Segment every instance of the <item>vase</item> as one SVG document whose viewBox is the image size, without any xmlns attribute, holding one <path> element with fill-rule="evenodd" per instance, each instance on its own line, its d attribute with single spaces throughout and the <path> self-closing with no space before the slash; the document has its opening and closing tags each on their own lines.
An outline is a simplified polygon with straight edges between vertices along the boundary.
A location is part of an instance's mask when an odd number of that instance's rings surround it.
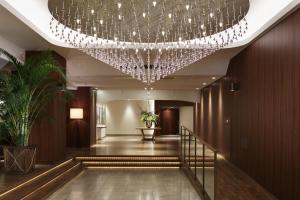
<svg viewBox="0 0 300 200">
<path fill-rule="evenodd" d="M 13 172 L 26 174 L 33 170 L 35 166 L 36 154 L 36 147 L 29 146 L 25 147 L 21 146 L 3 146 L 4 162 L 4 167 L 7 172 Z"/>
<path fill-rule="evenodd" d="M 152 126 L 152 122 L 150 121 L 146 121 L 146 126 L 147 128 L 151 128 Z"/>
</svg>

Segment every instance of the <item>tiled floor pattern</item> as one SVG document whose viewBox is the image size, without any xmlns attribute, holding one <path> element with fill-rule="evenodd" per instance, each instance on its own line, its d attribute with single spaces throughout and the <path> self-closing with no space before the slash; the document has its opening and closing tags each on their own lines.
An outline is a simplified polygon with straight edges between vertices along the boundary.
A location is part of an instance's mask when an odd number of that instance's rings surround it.
<svg viewBox="0 0 300 200">
<path fill-rule="evenodd" d="M 152 170 L 85 170 L 78 176 L 68 183 L 62 188 L 49 197 L 50 200 L 102 200 L 200 200 L 200 198 L 184 174 L 181 170 Z"/>
</svg>

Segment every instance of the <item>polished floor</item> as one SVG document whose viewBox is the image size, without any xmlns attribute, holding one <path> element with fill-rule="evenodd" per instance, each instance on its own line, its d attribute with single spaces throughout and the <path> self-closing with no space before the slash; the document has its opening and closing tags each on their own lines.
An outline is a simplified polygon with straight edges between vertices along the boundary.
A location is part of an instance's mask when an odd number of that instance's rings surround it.
<svg viewBox="0 0 300 200">
<path fill-rule="evenodd" d="M 85 170 L 78 176 L 68 183 L 62 188 L 49 197 L 50 200 L 95 200 L 99 199 L 104 200 L 200 200 L 200 198 L 191 184 L 180 169 L 164 170 L 148 170 Z"/>
<path fill-rule="evenodd" d="M 180 136 L 161 136 L 157 137 L 155 143 L 151 141 L 142 141 L 140 136 L 106 136 L 103 140 L 99 140 L 96 145 L 92 146 L 91 148 L 71 149 L 68 150 L 68 154 L 73 156 L 74 155 L 146 155 L 157 156 L 161 155 L 168 156 L 177 156 L 179 153 L 179 144 Z"/>
</svg>

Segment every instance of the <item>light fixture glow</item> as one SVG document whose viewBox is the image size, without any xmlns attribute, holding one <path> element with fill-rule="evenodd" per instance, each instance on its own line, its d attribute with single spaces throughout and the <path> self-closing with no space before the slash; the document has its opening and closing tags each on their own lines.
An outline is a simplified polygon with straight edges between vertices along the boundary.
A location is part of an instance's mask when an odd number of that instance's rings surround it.
<svg viewBox="0 0 300 200">
<path fill-rule="evenodd" d="M 118 4 L 118 8 L 120 9 L 122 5 L 119 1 Z"/>
<path fill-rule="evenodd" d="M 70 119 L 83 119 L 83 108 L 70 108 Z"/>
</svg>

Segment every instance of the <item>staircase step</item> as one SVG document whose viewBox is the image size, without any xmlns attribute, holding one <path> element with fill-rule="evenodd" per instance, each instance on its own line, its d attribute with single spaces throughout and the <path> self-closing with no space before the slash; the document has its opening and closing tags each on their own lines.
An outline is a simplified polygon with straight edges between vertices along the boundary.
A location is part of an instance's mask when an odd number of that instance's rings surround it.
<svg viewBox="0 0 300 200">
<path fill-rule="evenodd" d="M 108 166 L 106 167 L 112 166 L 110 167 L 119 166 L 133 166 L 140 167 L 147 166 L 152 167 L 150 166 L 165 167 L 163 166 L 170 167 L 170 166 L 175 167 L 180 166 L 180 162 L 152 162 L 154 161 L 148 162 L 112 162 L 103 162 L 89 161 L 86 161 L 82 162 L 83 166 Z"/>
<path fill-rule="evenodd" d="M 175 156 L 163 157 L 151 156 L 92 156 L 88 157 L 76 157 L 76 160 L 84 162 L 86 161 L 113 162 L 158 162 L 156 161 L 165 162 L 179 162 L 179 158 Z"/>
<path fill-rule="evenodd" d="M 77 160 L 82 162 L 83 167 L 90 168 L 88 169 L 95 168 L 99 169 L 112 168 L 124 168 L 122 169 L 129 168 L 172 168 L 176 167 L 176 168 L 180 167 L 180 161 L 178 156 L 138 156 L 134 155 L 136 156 L 77 156 L 76 159 Z"/>
<path fill-rule="evenodd" d="M 67 176 L 68 177 L 72 177 L 81 170 L 81 166 L 80 162 L 76 161 L 73 158 L 63 162 L 51 168 L 46 171 L 31 178 L 24 182 L 14 186 L 10 188 L 4 192 L 0 194 L 0 199 L 40 199 L 51 191 L 57 186 L 63 183 L 63 180 L 68 180 Z M 58 182 L 56 182 L 57 179 L 61 180 Z"/>
</svg>

